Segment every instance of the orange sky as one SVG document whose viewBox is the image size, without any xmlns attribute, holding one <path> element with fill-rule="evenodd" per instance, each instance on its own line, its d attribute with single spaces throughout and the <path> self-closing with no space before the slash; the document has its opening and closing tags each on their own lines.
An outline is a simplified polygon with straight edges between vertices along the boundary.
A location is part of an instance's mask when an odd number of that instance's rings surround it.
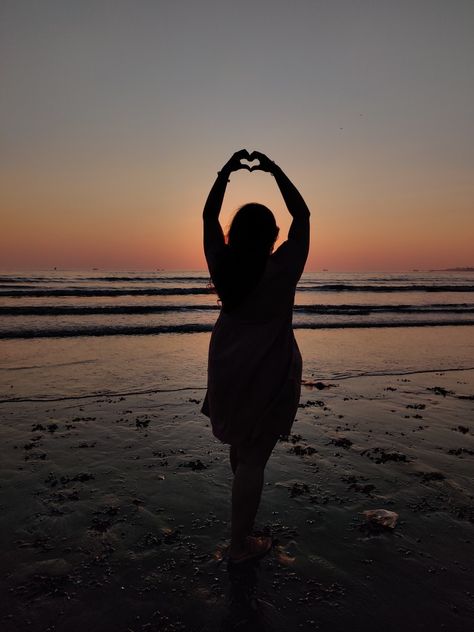
<svg viewBox="0 0 474 632">
<path fill-rule="evenodd" d="M 470 3 L 460 3 L 457 12 L 438 1 L 425 5 L 374 7 L 372 3 L 334 5 L 302 2 L 297 13 L 281 2 L 255 4 L 244 1 L 238 7 L 224 3 L 216 14 L 214 2 L 206 1 L 187 7 L 140 4 L 120 6 L 111 14 L 99 3 L 87 13 L 75 2 L 26 9 L 12 2 L 0 22 L 0 88 L 2 92 L 2 152 L 0 175 L 0 268 L 16 268 L 201 269 L 205 266 L 201 244 L 201 210 L 215 174 L 232 152 L 243 147 L 262 150 L 282 166 L 300 189 L 312 212 L 312 245 L 306 270 L 397 270 L 473 266 L 474 204 L 473 46 L 470 31 L 474 10 Z M 274 210 L 284 237 L 290 222 L 272 178 L 264 173 L 234 173 L 224 204 L 222 223 L 227 224 L 234 209 L 248 201 L 260 201 Z"/>
</svg>

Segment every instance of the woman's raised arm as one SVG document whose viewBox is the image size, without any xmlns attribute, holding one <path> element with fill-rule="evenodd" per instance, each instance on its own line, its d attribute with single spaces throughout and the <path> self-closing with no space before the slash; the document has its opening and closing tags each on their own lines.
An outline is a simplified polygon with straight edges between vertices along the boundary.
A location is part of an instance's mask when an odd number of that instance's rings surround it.
<svg viewBox="0 0 474 632">
<path fill-rule="evenodd" d="M 230 174 L 234 171 L 241 169 L 246 169 L 250 170 L 249 166 L 241 163 L 242 159 L 249 159 L 249 154 L 247 150 L 243 149 L 234 154 L 219 172 L 215 181 L 208 195 L 203 211 L 204 233 L 204 249 L 207 260 L 209 254 L 218 250 L 225 244 L 224 235 L 218 219 Z"/>
<path fill-rule="evenodd" d="M 255 150 L 250 156 L 250 160 L 259 159 L 260 165 L 252 167 L 252 170 L 262 170 L 271 173 L 274 177 L 280 190 L 289 212 L 293 219 L 288 235 L 288 239 L 292 241 L 296 241 L 300 250 L 302 258 L 306 259 L 309 250 L 310 230 L 310 212 L 303 198 L 298 190 L 286 175 L 281 168 L 272 161 L 264 154 Z"/>
</svg>

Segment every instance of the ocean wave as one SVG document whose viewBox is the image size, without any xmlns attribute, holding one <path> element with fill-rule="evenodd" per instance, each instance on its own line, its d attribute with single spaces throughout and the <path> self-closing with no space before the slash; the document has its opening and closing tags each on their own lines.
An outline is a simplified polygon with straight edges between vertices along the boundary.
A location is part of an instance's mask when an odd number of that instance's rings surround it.
<svg viewBox="0 0 474 632">
<path fill-rule="evenodd" d="M 209 282 L 209 276 L 188 276 L 162 275 L 160 276 L 114 276 L 92 277 L 83 277 L 83 280 L 93 281 L 116 282 L 201 282 Z"/>
<path fill-rule="evenodd" d="M 123 287 L 119 288 L 101 287 L 34 288 L 20 289 L 9 288 L 0 290 L 0 297 L 62 297 L 75 296 L 79 297 L 98 296 L 170 296 L 211 294 L 215 291 L 206 285 L 196 287 L 153 287 L 141 288 Z M 368 285 L 335 283 L 334 284 L 298 285 L 297 292 L 355 292 L 378 293 L 409 292 L 425 292 L 429 293 L 438 292 L 458 292 L 467 293 L 474 292 L 474 285 L 441 284 L 437 285 L 416 284 L 402 285 Z"/>
<path fill-rule="evenodd" d="M 203 287 L 183 288 L 84 288 L 67 288 L 61 289 L 51 288 L 37 289 L 15 290 L 0 291 L 0 297 L 44 297 L 48 296 L 57 297 L 62 297 L 75 296 L 79 297 L 96 296 L 126 296 L 131 295 L 152 296 L 189 295 L 209 294 L 214 292 L 210 287 L 202 286 Z"/>
<path fill-rule="evenodd" d="M 431 313 L 435 314 L 452 313 L 463 314 L 470 313 L 474 313 L 474 304 L 460 303 L 445 303 L 441 304 L 408 305 L 398 304 L 348 304 L 326 305 L 295 305 L 294 312 L 313 314 L 328 315 L 345 315 L 352 316 L 356 315 L 387 314 L 391 313 L 396 314 L 427 314 Z"/>
<path fill-rule="evenodd" d="M 99 276 L 68 275 L 67 277 L 59 276 L 6 276 L 0 275 L 0 284 L 9 284 L 24 283 L 28 284 L 47 283 L 67 283 L 90 282 L 163 282 L 208 282 L 209 275 L 192 276 L 178 275 L 163 275 L 149 276 L 121 275 Z"/>
<path fill-rule="evenodd" d="M 190 323 L 181 325 L 119 326 L 112 325 L 106 326 L 89 326 L 68 328 L 22 329 L 6 330 L 0 331 L 0 339 L 41 338 L 96 336 L 133 335 L 186 334 L 211 332 L 214 324 L 196 324 Z M 430 327 L 437 326 L 474 326 L 474 320 L 457 320 L 427 320 L 405 321 L 354 321 L 319 323 L 297 323 L 293 325 L 294 329 L 337 329 L 360 328 Z"/>
<path fill-rule="evenodd" d="M 215 305 L 145 305 L 141 306 L 133 305 L 82 306 L 56 306 L 52 305 L 28 306 L 0 306 L 0 316 L 28 316 L 32 315 L 45 316 L 55 315 L 59 316 L 68 315 L 94 315 L 103 314 L 107 315 L 118 314 L 155 314 L 175 312 L 206 311 L 215 311 L 220 309 L 216 303 Z"/>
<path fill-rule="evenodd" d="M 47 316 L 110 315 L 127 314 L 132 315 L 170 313 L 186 313 L 198 311 L 217 311 L 221 308 L 217 303 L 204 305 L 112 305 L 102 306 L 38 305 L 16 306 L 0 306 L 0 316 Z M 437 304 L 413 305 L 378 304 L 309 305 L 294 305 L 294 312 L 305 314 L 338 315 L 368 315 L 376 313 L 415 314 L 434 313 L 438 314 L 449 313 L 465 314 L 474 313 L 474 304 L 462 303 L 441 303 Z"/>
<path fill-rule="evenodd" d="M 426 292 L 474 292 L 474 285 L 440 284 L 406 284 L 400 285 L 384 284 L 380 285 L 368 284 L 360 284 L 332 283 L 333 284 L 310 285 L 298 286 L 296 291 L 310 291 L 315 292 L 319 291 L 328 292 L 378 292 L 413 292 L 417 291 Z"/>
</svg>

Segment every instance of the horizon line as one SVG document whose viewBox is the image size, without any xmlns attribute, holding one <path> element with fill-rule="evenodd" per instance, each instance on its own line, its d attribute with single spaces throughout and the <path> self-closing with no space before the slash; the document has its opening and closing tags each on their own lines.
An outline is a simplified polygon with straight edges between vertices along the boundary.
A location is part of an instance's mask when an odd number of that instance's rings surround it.
<svg viewBox="0 0 474 632">
<path fill-rule="evenodd" d="M 81 272 L 145 272 L 201 272 L 208 273 L 207 268 L 189 268 L 131 267 L 102 267 L 98 266 L 72 267 L 49 266 L 45 267 L 28 267 L 14 268 L 0 267 L 0 273 L 27 272 L 70 272 L 74 271 Z M 474 272 L 474 266 L 453 266 L 442 268 L 404 268 L 392 269 L 374 268 L 361 270 L 349 269 L 337 269 L 321 268 L 304 270 L 303 274 L 314 273 L 374 273 L 429 272 Z"/>
</svg>

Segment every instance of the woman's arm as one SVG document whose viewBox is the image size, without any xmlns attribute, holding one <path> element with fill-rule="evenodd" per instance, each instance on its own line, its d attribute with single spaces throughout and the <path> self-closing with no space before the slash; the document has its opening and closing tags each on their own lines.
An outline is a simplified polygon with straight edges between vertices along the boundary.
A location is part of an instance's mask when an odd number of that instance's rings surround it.
<svg viewBox="0 0 474 632">
<path fill-rule="evenodd" d="M 225 245 L 224 235 L 218 218 L 221 210 L 222 204 L 230 174 L 234 171 L 241 169 L 250 169 L 249 165 L 243 165 L 240 161 L 243 159 L 249 159 L 249 154 L 247 150 L 243 149 L 235 153 L 219 172 L 207 198 L 203 211 L 204 233 L 204 249 L 207 259 L 210 254 L 217 251 Z"/>
<path fill-rule="evenodd" d="M 263 153 L 255 151 L 250 155 L 250 160 L 259 159 L 260 165 L 252 168 L 252 170 L 259 169 L 271 173 L 274 177 L 280 190 L 289 212 L 293 219 L 288 235 L 288 239 L 292 241 L 296 241 L 301 252 L 302 257 L 306 258 L 309 250 L 310 226 L 309 220 L 310 216 L 310 212 L 303 198 L 298 190 L 286 175 L 281 168 L 272 161 Z"/>
</svg>

